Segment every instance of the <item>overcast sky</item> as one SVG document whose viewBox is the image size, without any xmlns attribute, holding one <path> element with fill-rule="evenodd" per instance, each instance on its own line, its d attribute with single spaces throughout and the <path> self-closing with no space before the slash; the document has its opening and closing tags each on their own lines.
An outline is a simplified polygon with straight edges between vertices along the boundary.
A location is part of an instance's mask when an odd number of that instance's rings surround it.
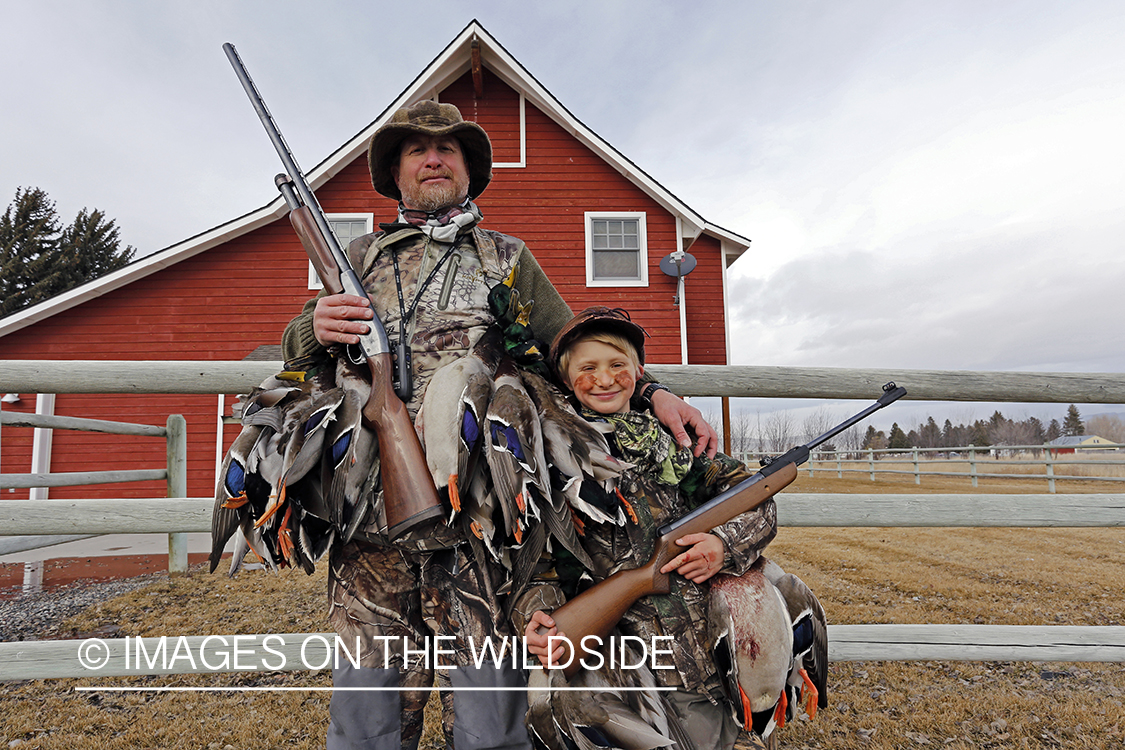
<svg viewBox="0 0 1125 750">
<path fill-rule="evenodd" d="M 83 206 L 103 209 L 142 255 L 159 250 L 255 208 L 272 199 L 277 160 L 220 47 L 235 42 L 302 166 L 309 169 L 374 119 L 474 17 L 576 116 L 708 220 L 753 240 L 750 251 L 730 269 L 735 364 L 900 368 L 1122 372 L 1125 368 L 1122 241 L 1125 218 L 1125 6 L 1119 2 L 563 2 L 143 2 L 5 0 L 0 33 L 4 96 L 0 114 L 0 198 L 6 206 L 20 185 L 48 191 L 66 222 Z"/>
</svg>

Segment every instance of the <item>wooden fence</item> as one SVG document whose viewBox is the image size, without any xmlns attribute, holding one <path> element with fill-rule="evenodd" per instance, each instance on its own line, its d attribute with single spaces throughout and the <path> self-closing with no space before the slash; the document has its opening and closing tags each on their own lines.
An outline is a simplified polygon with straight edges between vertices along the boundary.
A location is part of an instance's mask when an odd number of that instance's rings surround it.
<svg viewBox="0 0 1125 750">
<path fill-rule="evenodd" d="M 905 386 L 914 400 L 999 401 L 1061 403 L 1125 403 L 1125 374 L 981 373 L 925 371 L 874 371 L 798 368 L 673 366 L 654 365 L 647 369 L 680 394 L 702 396 L 873 399 L 889 379 Z M 788 493 L 778 509 L 778 524 L 791 526 L 936 527 L 1125 527 L 1125 495 L 831 495 Z M 1125 627 L 938 625 L 830 625 L 830 659 L 836 661 L 899 660 L 1008 660 L 1125 662 Z M 0 392 L 88 392 L 243 393 L 277 370 L 280 363 L 174 362 L 122 363 L 110 362 L 4 362 L 0 367 Z M 218 669 L 174 659 L 171 668 L 127 663 L 129 642 L 122 638 L 93 642 L 65 641 L 0 643 L 0 680 L 66 677 L 273 670 L 307 668 L 294 650 L 312 639 L 332 639 L 332 634 L 276 634 L 286 645 L 271 652 L 263 642 L 269 634 L 239 637 L 248 666 L 221 664 Z M 9 501 L 0 504 L 0 525 L 14 534 L 185 532 L 209 531 L 212 499 L 179 497 L 175 499 L 125 500 Z M 104 649 L 104 662 L 95 670 L 82 665 L 79 652 L 87 642 Z M 183 642 L 188 649 L 203 648 L 205 637 L 187 637 Z M 160 639 L 130 639 L 153 653 Z"/>
<path fill-rule="evenodd" d="M 818 472 L 842 478 L 844 474 L 867 474 L 873 482 L 877 475 L 913 475 L 915 484 L 921 485 L 924 477 L 942 477 L 965 478 L 974 488 L 979 487 L 979 479 L 1037 480 L 1046 482 L 1049 493 L 1056 493 L 1056 481 L 1125 482 L 1125 455 L 1120 451 L 1125 445 L 1107 443 L 1089 447 L 1069 447 L 1065 449 L 1073 458 L 1056 456 L 1058 448 L 1045 445 L 985 446 L 971 446 L 948 448 L 873 449 L 859 451 L 835 450 L 816 450 L 801 470 L 813 478 Z M 1057 473 L 1060 467 L 1064 473 L 1068 467 L 1093 467 L 1101 472 L 1084 475 Z M 739 456 L 749 462 L 755 458 L 747 454 Z M 962 471 L 946 470 L 957 466 L 964 466 Z M 1012 471 L 998 471 L 1007 467 L 1019 467 Z M 1031 470 L 1040 467 L 1044 470 L 1040 473 Z M 909 465 L 907 469 L 889 467 Z"/>
<path fill-rule="evenodd" d="M 148 470 L 23 474 L 0 474 L 0 489 L 23 489 L 156 480 L 167 480 L 167 498 L 183 497 L 186 493 L 186 420 L 180 415 L 169 415 L 164 427 L 151 425 L 45 415 L 0 412 L 0 425 L 12 427 L 27 427 L 43 429 L 63 429 L 130 436 L 163 438 L 167 444 L 165 468 Z M 94 535 L 80 523 L 74 523 L 67 532 L 51 535 L 41 530 L 28 532 L 28 536 L 0 537 L 0 556 L 88 538 Z M 169 534 L 169 572 L 174 575 L 185 574 L 188 569 L 187 539 L 184 533 L 174 532 Z M 10 527 L 5 527 L 8 534 L 18 533 Z"/>
</svg>

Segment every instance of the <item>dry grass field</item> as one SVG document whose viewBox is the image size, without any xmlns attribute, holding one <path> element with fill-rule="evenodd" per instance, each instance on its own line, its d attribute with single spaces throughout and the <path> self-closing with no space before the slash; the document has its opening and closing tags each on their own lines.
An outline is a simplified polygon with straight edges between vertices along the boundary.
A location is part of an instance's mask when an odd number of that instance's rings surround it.
<svg viewBox="0 0 1125 750">
<path fill-rule="evenodd" d="M 936 623 L 1125 625 L 1125 531 L 1118 529 L 870 529 L 783 529 L 767 553 L 787 569 L 800 575 L 818 594 L 832 623 Z M 1125 664 L 925 662 L 833 663 L 829 676 L 830 706 L 811 721 L 801 720 L 780 731 L 782 748 L 1125 748 Z M 247 693 L 77 693 L 75 679 L 0 684 L 0 747 L 82 750 L 109 748 L 250 748 L 323 748 L 329 693 L 308 691 Z M 235 580 L 202 574 L 159 583 L 105 602 L 60 625 L 56 637 L 102 629 L 120 636 L 324 631 L 324 575 L 243 573 Z M 328 687 L 326 674 L 288 673 L 105 679 L 101 685 Z M 912 477 L 842 479 L 818 471 L 816 478 L 801 477 L 794 489 L 801 492 L 966 492 L 965 480 L 930 478 L 917 488 Z M 977 492 L 1045 492 L 1044 487 L 1024 481 L 983 480 Z M 1059 492 L 1118 492 L 1117 485 L 1060 484 Z M 432 730 L 424 740 L 430 749 L 443 746 Z"/>
</svg>

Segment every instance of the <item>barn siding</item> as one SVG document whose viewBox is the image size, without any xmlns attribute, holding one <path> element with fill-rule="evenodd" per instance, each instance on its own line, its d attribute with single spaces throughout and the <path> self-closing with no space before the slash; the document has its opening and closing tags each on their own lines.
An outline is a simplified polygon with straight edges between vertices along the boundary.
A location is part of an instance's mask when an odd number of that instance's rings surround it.
<svg viewBox="0 0 1125 750">
<path fill-rule="evenodd" d="M 479 201 L 488 227 L 524 238 L 566 301 L 576 310 L 595 304 L 625 307 L 651 335 L 647 348 L 648 362 L 680 363 L 679 310 L 672 305 L 676 282 L 659 271 L 659 259 L 676 249 L 676 221 L 671 214 L 528 101 L 526 105 L 526 168 L 495 168 L 493 182 Z M 285 326 L 309 297 L 306 257 L 287 220 L 281 219 L 135 282 L 4 337 L 6 359 L 240 360 L 260 345 L 277 343 Z M 213 494 L 217 399 L 212 396 L 125 395 L 58 395 L 56 414 L 163 425 L 169 413 L 184 414 L 188 427 L 188 496 Z M 585 211 L 645 211 L 648 235 L 649 287 L 585 287 Z M 162 467 L 166 461 L 162 440 L 55 431 L 51 467 L 54 472 Z M 721 289 L 718 242 L 704 237 L 691 249 L 700 261 L 687 291 L 690 363 L 725 364 L 721 296 L 706 292 Z M 467 118 L 479 120 L 494 138 L 495 162 L 519 161 L 519 94 L 486 69 L 484 98 L 474 103 L 469 73 L 442 91 L 439 99 L 456 104 Z M 394 218 L 395 203 L 373 192 L 364 153 L 317 191 L 326 213 L 374 213 L 376 223 Z M 163 496 L 163 482 L 52 489 L 52 498 Z M 4 472 L 19 473 L 30 471 L 31 429 L 4 428 L 2 447 Z M 237 433 L 237 426 L 224 429 L 224 450 Z M 18 491 L 5 497 L 27 497 Z"/>
<path fill-rule="evenodd" d="M 716 238 L 704 234 L 691 245 L 690 252 L 697 260 L 697 267 L 685 280 L 686 327 L 688 334 L 688 355 L 690 364 L 711 365 L 727 365 L 726 350 L 725 305 L 722 270 L 721 242 Z"/>
</svg>

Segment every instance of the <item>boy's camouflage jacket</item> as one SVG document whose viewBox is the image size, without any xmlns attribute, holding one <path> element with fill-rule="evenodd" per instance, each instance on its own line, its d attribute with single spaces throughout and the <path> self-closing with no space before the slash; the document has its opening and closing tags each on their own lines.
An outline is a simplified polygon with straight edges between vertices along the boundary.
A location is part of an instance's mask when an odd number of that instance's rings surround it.
<svg viewBox="0 0 1125 750">
<path fill-rule="evenodd" d="M 594 562 L 593 583 L 602 580 L 618 570 L 639 567 L 651 558 L 657 529 L 753 474 L 741 462 L 720 453 L 713 459 L 697 458 L 679 485 L 659 482 L 657 468 L 666 461 L 667 456 L 653 456 L 654 460 L 627 471 L 619 481 L 619 489 L 635 510 L 638 519 L 621 527 L 610 524 L 587 524 L 582 543 Z M 722 695 L 711 657 L 711 645 L 707 638 L 707 583 L 697 584 L 673 574 L 671 594 L 643 597 L 629 609 L 617 627 L 620 633 L 641 637 L 650 647 L 654 636 L 672 636 L 669 640 L 656 641 L 662 649 L 669 643 L 675 669 L 653 670 L 658 684 L 703 693 L 716 703 Z M 777 533 L 776 506 L 772 499 L 752 511 L 741 515 L 712 531 L 724 542 L 725 552 L 721 573 L 740 575 L 746 572 Z M 554 611 L 580 588 L 578 565 L 557 554 L 554 567 L 516 601 L 513 613 L 513 628 L 521 633 L 535 610 Z M 636 457 L 625 454 L 625 461 Z"/>
</svg>

